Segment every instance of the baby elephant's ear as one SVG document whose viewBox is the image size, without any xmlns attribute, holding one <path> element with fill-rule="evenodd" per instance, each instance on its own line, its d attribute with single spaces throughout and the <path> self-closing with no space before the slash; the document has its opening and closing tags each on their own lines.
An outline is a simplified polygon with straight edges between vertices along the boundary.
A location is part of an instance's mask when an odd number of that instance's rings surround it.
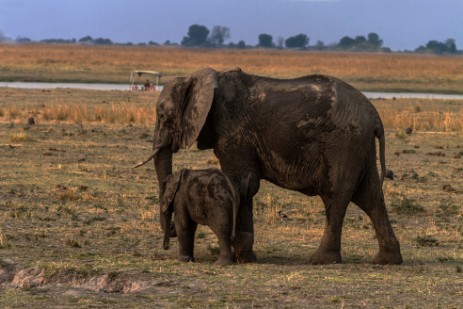
<svg viewBox="0 0 463 309">
<path fill-rule="evenodd" d="M 161 210 L 162 212 L 166 212 L 170 207 L 173 201 L 178 190 L 180 181 L 182 174 L 182 172 L 178 172 L 174 174 L 169 176 L 164 186 L 163 195 L 161 201 Z"/>
</svg>

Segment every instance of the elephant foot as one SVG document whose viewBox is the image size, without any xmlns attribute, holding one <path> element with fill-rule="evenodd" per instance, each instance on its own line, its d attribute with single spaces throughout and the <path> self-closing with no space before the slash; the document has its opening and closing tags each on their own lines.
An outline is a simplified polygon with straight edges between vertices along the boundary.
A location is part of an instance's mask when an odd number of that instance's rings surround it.
<svg viewBox="0 0 463 309">
<path fill-rule="evenodd" d="M 179 261 L 186 262 L 194 262 L 195 260 L 196 259 L 192 256 L 186 255 L 180 255 L 178 258 Z"/>
<path fill-rule="evenodd" d="M 330 251 L 322 250 L 319 248 L 313 255 L 310 260 L 310 263 L 314 265 L 332 264 L 341 263 L 342 259 L 341 255 L 339 251 Z"/>
<path fill-rule="evenodd" d="M 236 261 L 239 263 L 252 263 L 257 261 L 257 257 L 256 256 L 252 250 L 244 252 L 243 251 L 238 254 L 237 252 L 236 255 Z"/>
<path fill-rule="evenodd" d="M 216 265 L 225 266 L 226 266 L 234 264 L 232 258 L 219 258 L 215 263 Z"/>
<path fill-rule="evenodd" d="M 399 249 L 399 251 L 380 252 L 375 256 L 373 260 L 373 264 L 386 265 L 399 265 L 403 263 L 403 258 Z"/>
<path fill-rule="evenodd" d="M 236 261 L 239 263 L 249 263 L 256 262 L 257 258 L 252 249 L 254 239 L 253 237 L 253 233 L 245 232 L 237 233 L 237 236 L 233 243 L 234 252 L 236 257 Z"/>
</svg>

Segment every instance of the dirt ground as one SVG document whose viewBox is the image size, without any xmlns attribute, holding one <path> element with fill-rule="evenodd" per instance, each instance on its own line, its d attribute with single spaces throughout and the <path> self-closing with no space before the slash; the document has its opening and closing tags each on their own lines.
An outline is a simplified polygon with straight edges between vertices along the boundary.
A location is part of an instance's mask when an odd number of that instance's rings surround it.
<svg viewBox="0 0 463 309">
<path fill-rule="evenodd" d="M 333 308 L 356 307 L 459 308 L 463 302 L 463 137 L 461 132 L 414 131 L 410 135 L 400 128 L 386 131 L 387 166 L 395 175 L 384 183 L 386 202 L 405 259 L 402 266 L 377 266 L 370 263 L 378 248 L 370 220 L 354 204 L 349 207 L 343 230 L 343 265 L 313 266 L 309 264 L 310 255 L 316 250 L 323 232 L 324 210 L 320 198 L 308 198 L 263 182 L 255 201 L 256 244 L 257 263 L 220 267 L 214 265 L 218 249 L 216 238 L 205 226 L 197 231 L 196 263 L 180 263 L 175 260 L 177 245 L 173 238 L 170 251 L 162 250 L 162 235 L 159 224 L 157 182 L 152 164 L 135 170 L 130 167 L 150 154 L 153 128 L 151 124 L 132 123 L 78 122 L 42 120 L 28 126 L 26 117 L 10 122 L 4 114 L 0 127 L 0 308 L 47 307 L 126 308 L 130 307 L 251 308 L 287 308 L 308 307 Z M 218 162 L 211 151 L 200 151 L 193 148 L 174 155 L 174 169 L 218 167 Z M 290 219 L 284 221 L 277 214 L 281 209 Z"/>
</svg>

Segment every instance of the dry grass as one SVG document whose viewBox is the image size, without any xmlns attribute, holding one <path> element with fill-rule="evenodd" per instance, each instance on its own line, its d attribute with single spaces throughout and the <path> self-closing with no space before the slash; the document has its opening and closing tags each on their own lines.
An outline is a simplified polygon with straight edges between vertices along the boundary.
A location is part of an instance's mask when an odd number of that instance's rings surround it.
<svg viewBox="0 0 463 309">
<path fill-rule="evenodd" d="M 176 263 L 176 242 L 172 239 L 172 250 L 162 251 L 162 234 L 159 226 L 158 195 L 154 168 L 149 166 L 135 170 L 130 167 L 150 152 L 154 118 L 132 122 L 123 116 L 101 119 L 76 120 L 70 111 L 64 121 L 53 115 L 46 121 L 44 112 L 58 105 L 92 111 L 97 107 L 105 107 L 109 113 L 115 105 L 141 106 L 146 113 L 154 103 L 151 93 L 137 93 L 64 90 L 47 91 L 2 89 L 0 96 L 3 113 L 0 125 L 0 268 L 17 274 L 10 285 L 0 275 L 0 307 L 181 307 L 244 308 L 257 307 L 274 308 L 297 307 L 459 307 L 462 302 L 463 232 L 463 141 L 461 132 L 433 132 L 417 130 L 410 135 L 397 133 L 405 127 L 394 127 L 386 132 L 387 167 L 395 173 L 395 179 L 384 184 L 386 201 L 405 261 L 404 265 L 391 267 L 375 266 L 369 264 L 377 249 L 373 228 L 367 216 L 352 204 L 348 209 L 343 232 L 343 256 L 345 265 L 313 266 L 307 262 L 319 244 L 325 218 L 321 201 L 263 182 L 255 201 L 256 251 L 259 263 L 222 268 L 213 265 L 218 247 L 215 236 L 205 227 L 199 228 L 196 249 L 197 263 Z M 412 111 L 420 113 L 460 112 L 459 102 L 375 101 L 378 108 L 386 113 Z M 174 158 L 174 169 L 219 166 L 212 151 L 180 151 Z M 11 137 L 19 132 L 31 138 L 12 144 Z M 26 129 L 25 122 L 30 115 L 37 117 L 37 124 Z M 280 209 L 292 219 L 286 223 L 277 216 Z M 10 107 L 17 116 L 10 118 Z"/>
<path fill-rule="evenodd" d="M 238 66 L 249 73 L 286 78 L 316 73 L 332 75 L 346 80 L 363 90 L 400 90 L 432 92 L 447 92 L 462 93 L 463 85 L 463 57 L 451 57 L 405 54 L 326 53 L 270 50 L 242 50 L 186 49 L 170 47 L 143 47 L 59 45 L 0 45 L 0 80 L 69 81 L 93 82 L 98 81 L 128 83 L 129 72 L 134 69 L 149 69 L 161 71 L 165 76 L 163 80 L 179 75 L 186 75 L 200 68 L 207 67 L 222 69 Z"/>
<path fill-rule="evenodd" d="M 17 123 L 26 121 L 28 117 L 33 116 L 39 123 L 69 123 L 86 124 L 93 123 L 116 124 L 139 124 L 153 126 L 155 121 L 155 104 L 158 94 L 157 92 L 87 91 L 62 89 L 52 90 L 25 90 L 3 89 L 0 95 L 0 121 Z M 458 101 L 398 99 L 396 100 L 373 100 L 373 104 L 377 107 L 386 129 L 403 130 L 409 127 L 416 131 L 463 132 L 463 101 Z"/>
<path fill-rule="evenodd" d="M 463 102 L 457 100 L 453 101 L 437 100 L 398 99 L 396 100 L 372 100 L 378 111 L 386 129 L 393 129 L 402 130 L 406 128 L 412 128 L 415 132 L 416 130 L 423 131 L 452 132 L 463 132 Z"/>
<path fill-rule="evenodd" d="M 155 123 L 155 103 L 157 99 L 158 93 L 154 92 L 90 91 L 62 89 L 50 90 L 21 90 L 6 88 L 0 92 L 0 121 L 16 123 L 25 122 L 28 117 L 34 117 L 36 122 L 45 123 L 71 123 L 84 124 L 91 123 L 120 124 L 127 124 L 131 123 L 151 125 Z"/>
</svg>

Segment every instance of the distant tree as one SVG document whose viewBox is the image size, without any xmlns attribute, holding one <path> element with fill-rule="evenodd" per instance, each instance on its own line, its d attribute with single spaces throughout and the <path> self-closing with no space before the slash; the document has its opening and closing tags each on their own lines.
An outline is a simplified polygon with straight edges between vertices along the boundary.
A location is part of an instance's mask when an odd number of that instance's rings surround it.
<svg viewBox="0 0 463 309">
<path fill-rule="evenodd" d="M 78 40 L 79 43 L 88 44 L 93 43 L 94 40 L 93 39 L 91 36 L 85 36 Z"/>
<path fill-rule="evenodd" d="M 94 39 L 93 43 L 97 45 L 112 45 L 113 43 L 110 39 L 106 38 L 98 38 Z"/>
<path fill-rule="evenodd" d="M 211 33 L 209 38 L 209 42 L 214 46 L 218 46 L 221 47 L 226 39 L 230 38 L 230 30 L 228 27 L 218 26 L 214 26 Z"/>
<path fill-rule="evenodd" d="M 20 36 L 16 38 L 16 42 L 19 43 L 29 43 L 33 41 L 29 38 L 25 37 L 20 37 Z"/>
<path fill-rule="evenodd" d="M 341 48 L 346 49 L 350 48 L 355 44 L 355 40 L 352 38 L 348 36 L 345 36 L 341 38 L 338 45 Z"/>
<path fill-rule="evenodd" d="M 323 41 L 319 40 L 318 40 L 315 46 L 315 49 L 320 51 L 325 49 L 325 45 Z"/>
<path fill-rule="evenodd" d="M 369 33 L 368 36 L 368 43 L 374 47 L 381 48 L 381 47 L 383 44 L 383 40 L 381 40 L 378 34 L 374 33 Z"/>
<path fill-rule="evenodd" d="M 208 36 L 210 32 L 205 26 L 201 25 L 194 24 L 189 27 L 188 35 L 184 37 L 181 43 L 182 46 L 202 46 L 206 45 Z"/>
<path fill-rule="evenodd" d="M 39 42 L 50 44 L 72 44 L 76 43 L 76 39 L 44 39 Z"/>
<path fill-rule="evenodd" d="M 385 51 L 390 50 L 386 48 L 382 48 L 383 42 L 380 38 L 378 34 L 374 33 L 369 33 L 367 37 L 361 35 L 354 38 L 348 37 L 350 36 L 345 36 L 341 38 L 337 46 L 339 50 L 340 49 L 354 51 Z"/>
<path fill-rule="evenodd" d="M 306 48 L 309 43 L 309 38 L 304 34 L 298 34 L 298 35 L 291 37 L 285 40 L 285 46 L 288 48 L 302 48 L 300 49 Z"/>
<path fill-rule="evenodd" d="M 451 54 L 457 53 L 457 51 L 455 39 L 447 39 L 445 43 L 446 51 L 447 52 Z"/>
<path fill-rule="evenodd" d="M 262 33 L 264 34 L 260 34 L 258 38 L 259 42 L 257 46 L 260 47 L 266 48 L 270 48 L 274 47 L 273 38 L 271 35 Z"/>
<path fill-rule="evenodd" d="M 427 41 L 429 42 L 425 46 L 421 46 L 416 49 L 415 52 L 424 53 L 445 54 L 453 54 L 457 53 L 457 51 L 456 44 L 454 39 L 448 39 L 444 42 L 440 42 L 436 40 Z"/>
<path fill-rule="evenodd" d="M 242 40 L 240 40 L 237 45 L 237 48 L 244 49 L 246 48 L 246 45 L 244 41 Z"/>
</svg>

